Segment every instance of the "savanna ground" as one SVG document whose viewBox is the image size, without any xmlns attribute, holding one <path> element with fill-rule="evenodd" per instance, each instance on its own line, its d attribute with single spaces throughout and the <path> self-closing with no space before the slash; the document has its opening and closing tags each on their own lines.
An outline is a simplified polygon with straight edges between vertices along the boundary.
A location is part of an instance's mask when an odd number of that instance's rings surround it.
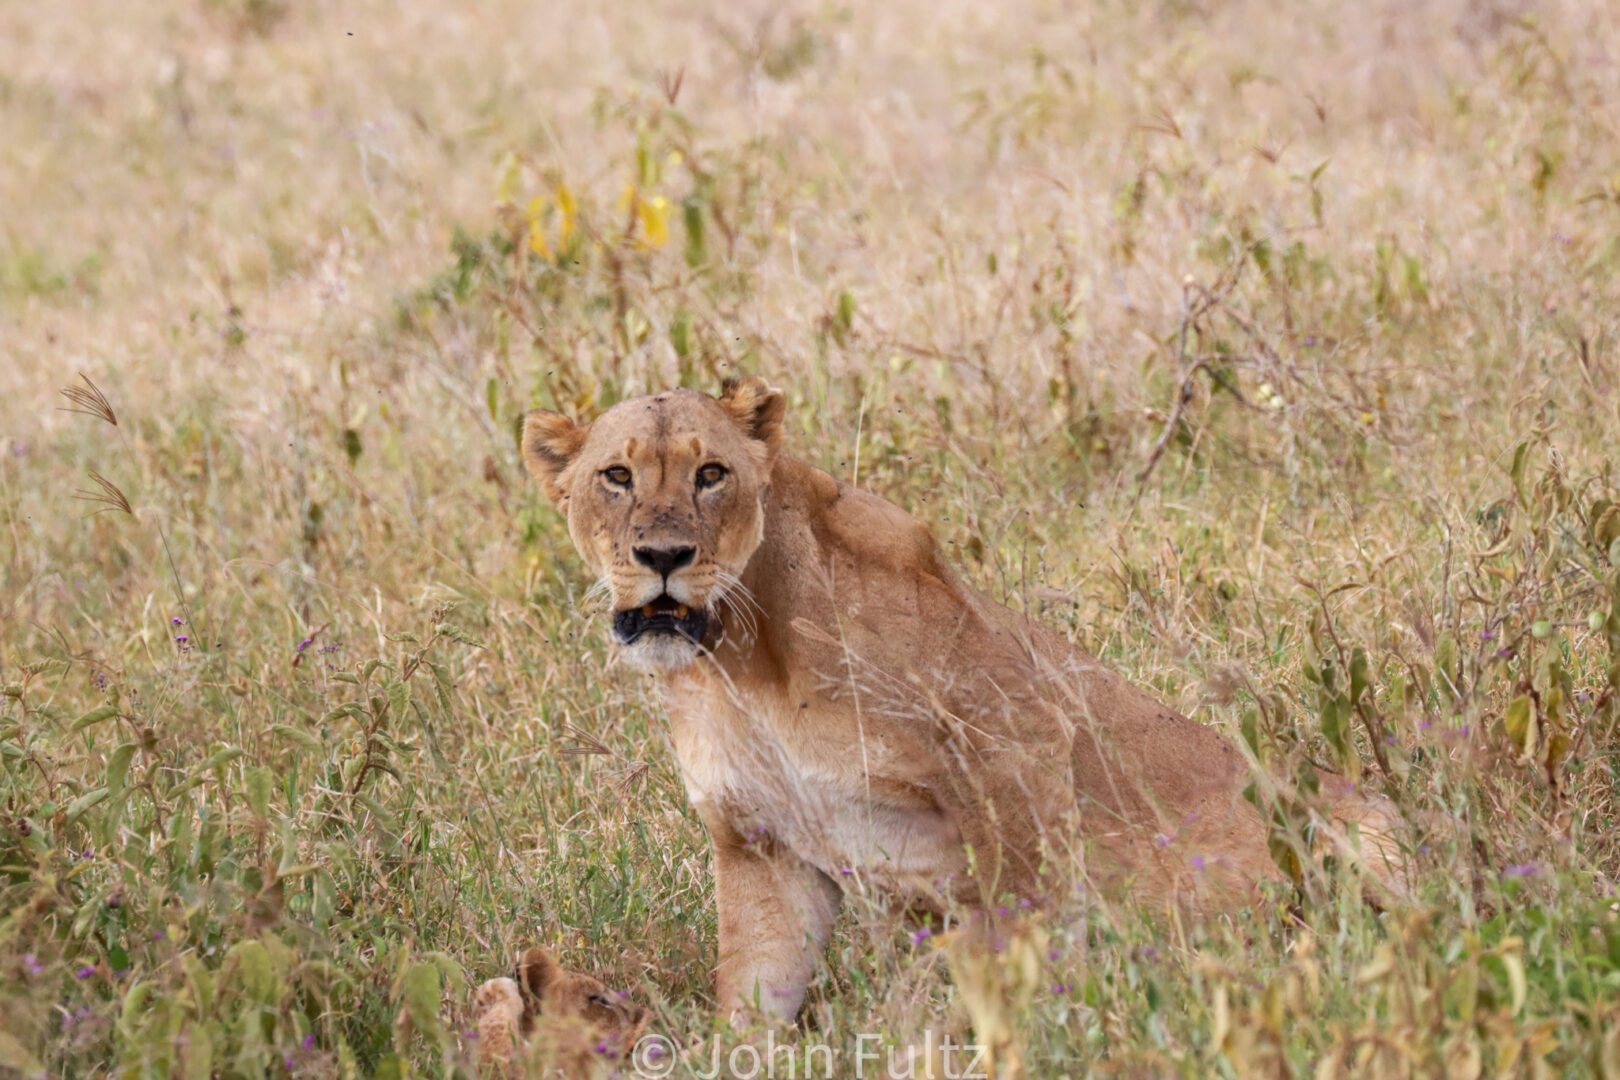
<svg viewBox="0 0 1620 1080">
<path fill-rule="evenodd" d="M 789 450 L 899 502 L 933 526 L 973 583 L 1053 624 L 1304 787 L 1270 807 L 1278 859 L 1299 881 L 1240 918 L 1194 927 L 1114 901 L 1076 901 L 1001 967 L 963 967 L 892 919 L 846 915 L 797 1037 L 837 1047 L 846 1076 L 857 1034 L 1011 1033 L 1030 1076 L 1619 1075 L 1620 524 L 1613 459 L 1620 423 L 1620 35 L 1612 7 L 1578 2 L 986 3 L 582 5 L 73 0 L 0 8 L 0 1075 L 465 1075 L 468 990 L 535 942 L 653 1004 L 660 1031 L 706 1030 L 715 937 L 704 835 L 685 803 L 650 684 L 614 666 L 560 518 L 520 471 L 514 432 L 527 407 L 591 411 L 638 392 L 757 371 L 790 390 Z M 1417 902 L 1379 915 L 1299 853 L 1312 764 L 1350 770 L 1419 820 Z M 60 397 L 84 372 L 108 404 Z"/>
</svg>

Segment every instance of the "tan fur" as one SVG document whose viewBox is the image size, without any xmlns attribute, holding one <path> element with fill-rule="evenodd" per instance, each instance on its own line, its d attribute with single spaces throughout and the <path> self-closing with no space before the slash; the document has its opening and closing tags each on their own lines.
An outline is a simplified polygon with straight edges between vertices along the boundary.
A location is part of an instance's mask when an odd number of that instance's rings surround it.
<svg viewBox="0 0 1620 1080">
<path fill-rule="evenodd" d="M 480 1071 L 490 1075 L 504 1074 L 525 1061 L 531 1044 L 543 1044 L 542 1054 L 558 1075 L 571 1078 L 605 1074 L 630 1054 L 646 1023 L 645 1010 L 589 976 L 563 969 L 545 949 L 531 948 L 520 959 L 514 976 L 488 980 L 476 990 L 473 1001 Z"/>
<path fill-rule="evenodd" d="M 1040 895 L 1043 862 L 1072 868 L 1083 847 L 1091 881 L 1151 902 L 1207 913 L 1252 902 L 1261 882 L 1277 877 L 1261 816 L 1241 795 L 1252 771 L 1222 736 L 1173 712 L 1056 634 L 969 588 L 946 563 L 928 530 L 898 507 L 781 453 L 783 399 L 755 378 L 728 385 L 720 399 L 681 390 L 625 401 L 583 428 L 553 413 L 530 414 L 525 439 L 527 465 L 566 511 L 571 536 L 621 612 L 646 604 L 667 587 L 629 555 L 635 544 L 693 544 L 697 558 L 667 579 L 668 596 L 713 612 L 720 627 L 703 645 L 639 641 L 623 649 L 626 659 L 659 672 L 687 790 L 713 840 L 720 941 L 718 992 L 723 1008 L 757 1007 L 777 1016 L 795 1014 L 846 890 L 882 893 L 904 907 L 981 906 Z M 1397 819 L 1383 803 L 1345 792 L 1339 796 L 1386 877 Z M 694 474 L 708 461 L 730 469 L 724 492 L 694 491 Z M 620 464 L 634 472 L 628 492 L 607 485 L 602 472 Z M 1343 854 L 1358 851 L 1341 827 L 1325 831 Z"/>
</svg>

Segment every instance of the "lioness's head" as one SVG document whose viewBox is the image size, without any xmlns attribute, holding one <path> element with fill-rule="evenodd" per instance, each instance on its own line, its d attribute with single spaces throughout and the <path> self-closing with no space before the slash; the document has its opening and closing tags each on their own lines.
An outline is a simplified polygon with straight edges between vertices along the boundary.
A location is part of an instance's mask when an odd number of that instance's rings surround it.
<svg viewBox="0 0 1620 1080">
<path fill-rule="evenodd" d="M 623 401 L 586 425 L 549 410 L 527 415 L 521 447 L 527 467 L 565 514 L 574 544 L 610 594 L 613 610 L 612 631 L 631 663 L 647 669 L 672 669 L 691 664 L 720 630 L 720 608 L 763 537 L 765 499 L 772 465 L 782 438 L 785 398 L 757 377 L 729 380 L 718 398 L 686 389 Z"/>
</svg>

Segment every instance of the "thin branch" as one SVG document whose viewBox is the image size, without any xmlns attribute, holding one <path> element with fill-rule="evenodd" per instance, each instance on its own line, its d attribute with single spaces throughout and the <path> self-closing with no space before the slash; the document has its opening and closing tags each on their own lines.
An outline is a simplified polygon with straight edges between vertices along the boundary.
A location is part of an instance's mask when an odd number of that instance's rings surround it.
<svg viewBox="0 0 1620 1080">
<path fill-rule="evenodd" d="M 124 493 L 114 484 L 92 468 L 89 472 L 90 479 L 96 484 L 99 490 L 80 489 L 75 492 L 74 498 L 101 505 L 101 509 L 93 512 L 97 514 L 112 511 L 122 512 L 133 517 L 133 510 Z"/>
<path fill-rule="evenodd" d="M 115 427 L 119 424 L 116 414 L 108 400 L 99 388 L 82 371 L 79 376 L 85 384 L 83 387 L 72 385 L 58 392 L 71 403 L 69 406 L 59 407 L 59 411 L 67 411 L 97 418 Z"/>
</svg>

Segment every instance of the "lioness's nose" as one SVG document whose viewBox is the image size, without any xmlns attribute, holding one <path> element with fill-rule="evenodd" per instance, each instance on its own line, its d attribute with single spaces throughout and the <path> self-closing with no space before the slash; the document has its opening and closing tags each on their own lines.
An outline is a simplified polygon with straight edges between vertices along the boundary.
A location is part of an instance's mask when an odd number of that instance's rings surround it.
<svg viewBox="0 0 1620 1080">
<path fill-rule="evenodd" d="M 695 548 L 690 546 L 668 548 L 634 547 L 633 554 L 637 562 L 657 572 L 666 579 L 677 570 L 690 564 L 695 556 Z"/>
</svg>

